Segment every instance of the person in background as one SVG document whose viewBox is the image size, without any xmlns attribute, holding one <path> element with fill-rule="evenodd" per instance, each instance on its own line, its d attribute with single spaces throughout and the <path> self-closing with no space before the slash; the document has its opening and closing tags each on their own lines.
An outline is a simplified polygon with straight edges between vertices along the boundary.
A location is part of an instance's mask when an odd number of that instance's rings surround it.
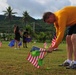
<svg viewBox="0 0 76 75">
<path fill-rule="evenodd" d="M 49 24 L 54 24 L 56 31 L 56 37 L 57 35 L 56 41 L 53 47 L 50 46 L 48 49 L 48 52 L 50 52 L 54 50 L 54 48 L 58 47 L 58 46 L 62 40 L 64 36 L 65 30 L 67 29 L 66 43 L 67 45 L 67 59 L 61 64 L 59 65 L 62 66 L 66 66 L 67 69 L 76 69 L 76 6 L 68 6 L 64 8 L 53 13 L 51 12 L 45 12 L 43 16 L 44 23 L 45 22 Z"/>
<path fill-rule="evenodd" d="M 26 29 L 25 31 L 24 29 L 23 36 L 23 48 L 29 48 L 27 46 L 27 42 L 26 38 L 28 38 L 28 29 Z"/>
<path fill-rule="evenodd" d="M 15 45 L 15 49 L 20 49 L 20 46 L 17 44 L 19 44 L 22 33 L 19 28 L 19 26 L 15 25 L 14 26 L 14 30 L 15 38 L 14 38 L 16 42 Z"/>
</svg>

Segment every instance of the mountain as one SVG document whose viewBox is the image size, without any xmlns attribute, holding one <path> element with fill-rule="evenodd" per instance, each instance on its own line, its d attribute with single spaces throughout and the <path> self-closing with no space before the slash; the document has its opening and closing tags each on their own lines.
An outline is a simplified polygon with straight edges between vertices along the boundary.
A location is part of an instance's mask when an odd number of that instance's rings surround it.
<svg viewBox="0 0 76 75">
<path fill-rule="evenodd" d="M 12 21 L 10 23 L 8 19 L 6 19 L 4 15 L 0 15 L 0 32 L 6 33 L 13 32 L 13 26 L 17 24 L 21 29 L 25 28 L 26 26 L 24 22 L 23 23 L 23 18 L 18 16 L 14 16 L 16 15 L 12 16 Z M 52 28 L 51 26 L 46 24 L 47 23 L 44 23 L 42 19 L 35 19 L 30 16 L 28 16 L 28 23 L 27 24 L 31 26 L 33 28 L 35 25 L 35 32 L 39 32 L 37 33 L 41 32 L 45 31 L 44 32 L 48 31 L 53 30 L 53 26 Z"/>
<path fill-rule="evenodd" d="M 20 26 L 20 27 L 24 26 L 23 23 L 24 25 L 22 18 L 23 17 L 16 16 L 12 16 L 12 21 L 10 23 L 8 19 L 5 19 L 7 18 L 3 15 L 0 15 L 0 32 L 5 32 L 12 31 L 14 29 L 11 27 L 14 27 L 12 26 L 16 24 Z M 35 22 L 36 20 L 33 18 L 31 17 L 30 16 L 28 21 L 31 23 L 31 22 Z M 7 31 L 7 29 L 8 29 L 8 30 Z"/>
</svg>

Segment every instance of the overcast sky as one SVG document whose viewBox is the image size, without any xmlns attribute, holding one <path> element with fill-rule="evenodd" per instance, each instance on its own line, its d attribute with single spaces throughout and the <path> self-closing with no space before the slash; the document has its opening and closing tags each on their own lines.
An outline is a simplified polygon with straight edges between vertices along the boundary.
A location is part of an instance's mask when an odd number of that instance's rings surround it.
<svg viewBox="0 0 76 75">
<path fill-rule="evenodd" d="M 0 0 L 0 14 L 4 14 L 3 11 L 6 10 L 7 7 L 10 6 L 12 7 L 13 11 L 13 12 L 17 12 L 16 16 L 17 15 L 18 16 L 22 16 L 23 12 L 26 11 L 30 14 L 29 15 L 36 19 L 41 19 L 44 12 L 49 11 L 53 12 L 58 10 L 66 6 L 73 5 L 71 6 L 76 6 L 76 0 Z"/>
</svg>

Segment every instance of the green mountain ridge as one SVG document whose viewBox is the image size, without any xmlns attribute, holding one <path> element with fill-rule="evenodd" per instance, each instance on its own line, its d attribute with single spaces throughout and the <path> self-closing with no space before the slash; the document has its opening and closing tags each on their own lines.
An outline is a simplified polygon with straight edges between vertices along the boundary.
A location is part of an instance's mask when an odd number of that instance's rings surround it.
<svg viewBox="0 0 76 75">
<path fill-rule="evenodd" d="M 12 18 L 11 22 L 9 22 L 9 20 L 5 17 L 7 16 L 1 15 L 0 16 L 0 32 L 4 32 L 2 33 L 9 32 L 13 32 L 13 27 L 15 24 L 19 25 L 19 27 L 23 29 L 24 28 L 26 27 L 25 23 L 23 21 L 23 17 L 21 17 L 13 15 Z M 42 19 L 35 19 L 30 16 L 28 16 L 28 21 L 27 25 L 29 25 L 33 28 L 34 25 L 35 27 L 35 32 L 43 32 L 44 30 L 44 32 L 48 31 L 53 30 L 53 26 L 52 28 L 51 26 L 46 24 L 47 23 L 44 23 Z"/>
</svg>

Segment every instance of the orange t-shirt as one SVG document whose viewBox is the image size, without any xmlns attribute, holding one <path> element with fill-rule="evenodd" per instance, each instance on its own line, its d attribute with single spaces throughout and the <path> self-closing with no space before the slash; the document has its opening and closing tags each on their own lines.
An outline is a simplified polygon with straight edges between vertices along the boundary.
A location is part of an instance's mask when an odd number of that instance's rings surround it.
<svg viewBox="0 0 76 75">
<path fill-rule="evenodd" d="M 59 47 L 58 46 L 62 40 L 65 32 L 65 30 L 67 26 L 71 26 L 75 24 L 76 24 L 76 6 L 68 6 L 54 13 L 56 16 L 56 22 L 55 20 L 54 25 L 56 29 L 56 33 L 57 37 L 55 45 L 54 44 L 53 48 Z"/>
</svg>

